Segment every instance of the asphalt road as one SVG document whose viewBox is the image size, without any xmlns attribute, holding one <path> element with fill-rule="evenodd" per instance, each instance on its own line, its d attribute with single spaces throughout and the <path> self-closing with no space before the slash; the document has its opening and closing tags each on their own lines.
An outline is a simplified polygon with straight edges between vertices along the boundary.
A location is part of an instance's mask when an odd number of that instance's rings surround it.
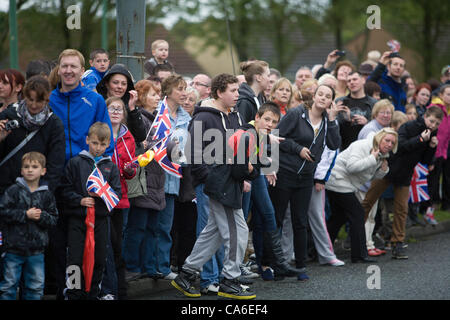
<svg viewBox="0 0 450 320">
<path fill-rule="evenodd" d="M 310 280 L 306 282 L 300 282 L 293 278 L 287 278 L 283 281 L 267 282 L 257 279 L 251 287 L 255 292 L 258 300 L 450 300 L 450 231 L 408 243 L 408 250 L 409 260 L 393 260 L 389 251 L 386 255 L 378 258 L 375 264 L 351 264 L 350 259 L 350 253 L 345 251 L 337 250 L 338 257 L 346 262 L 345 266 L 341 267 L 321 266 L 317 263 L 309 263 L 307 267 Z M 193 300 L 185 297 L 175 289 L 171 289 L 132 298 L 142 300 Z M 216 296 L 203 296 L 195 300 L 217 300 Z"/>
</svg>

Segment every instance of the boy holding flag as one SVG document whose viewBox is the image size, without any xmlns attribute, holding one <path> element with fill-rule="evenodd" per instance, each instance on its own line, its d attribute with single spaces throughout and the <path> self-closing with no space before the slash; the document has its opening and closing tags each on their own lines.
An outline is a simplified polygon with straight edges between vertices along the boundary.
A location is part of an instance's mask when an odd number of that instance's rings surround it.
<svg viewBox="0 0 450 320">
<path fill-rule="evenodd" d="M 68 242 L 67 255 L 66 284 L 65 295 L 67 299 L 97 299 L 99 293 L 106 257 L 106 246 L 108 234 L 107 216 L 117 204 L 121 197 L 120 175 L 117 166 L 111 161 L 111 157 L 103 155 L 110 142 L 110 128 L 106 123 L 96 122 L 90 127 L 86 142 L 89 147 L 89 151 L 84 150 L 78 155 L 70 160 L 66 167 L 62 182 L 62 195 L 67 206 L 68 232 L 67 236 Z M 86 219 L 88 213 L 95 213 L 95 217 L 88 216 L 88 220 L 94 223 L 94 231 L 95 249 L 93 271 L 91 275 L 85 274 L 87 261 L 84 257 L 85 241 L 93 243 L 92 239 L 87 240 L 87 225 L 91 226 Z"/>
</svg>

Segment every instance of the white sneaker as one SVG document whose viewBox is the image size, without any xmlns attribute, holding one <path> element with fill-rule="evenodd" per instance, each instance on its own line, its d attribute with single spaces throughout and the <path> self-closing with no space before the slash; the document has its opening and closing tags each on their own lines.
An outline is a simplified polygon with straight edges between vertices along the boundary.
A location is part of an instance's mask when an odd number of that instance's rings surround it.
<svg viewBox="0 0 450 320">
<path fill-rule="evenodd" d="M 335 260 L 331 260 L 331 261 L 327 263 L 330 265 L 334 267 L 337 267 L 345 265 L 346 264 L 342 261 L 338 259 L 333 259 Z"/>
<path fill-rule="evenodd" d="M 174 280 L 178 275 L 176 273 L 172 272 L 170 272 L 170 273 L 162 278 L 165 280 Z"/>
<path fill-rule="evenodd" d="M 204 294 L 209 295 L 207 294 L 213 295 L 217 295 L 217 294 L 219 290 L 219 284 L 215 283 L 213 283 L 206 287 L 202 289 L 201 288 L 201 293 Z"/>
<path fill-rule="evenodd" d="M 241 275 L 243 277 L 251 279 L 254 278 L 258 278 L 259 276 L 258 274 L 251 271 L 250 268 L 243 266 L 245 265 L 240 265 Z"/>
<path fill-rule="evenodd" d="M 115 299 L 114 295 L 110 294 L 107 294 L 107 295 L 100 297 L 99 300 L 115 300 Z"/>
</svg>

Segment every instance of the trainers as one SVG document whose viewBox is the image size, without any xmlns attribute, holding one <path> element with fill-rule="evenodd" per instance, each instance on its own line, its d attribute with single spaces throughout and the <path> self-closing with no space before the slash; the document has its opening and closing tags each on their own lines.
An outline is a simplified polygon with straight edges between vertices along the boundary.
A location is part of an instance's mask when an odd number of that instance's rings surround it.
<svg viewBox="0 0 450 320">
<path fill-rule="evenodd" d="M 215 283 L 213 283 L 208 286 L 202 289 L 201 288 L 201 293 L 207 295 L 217 295 L 217 294 L 219 290 L 219 284 Z"/>
<path fill-rule="evenodd" d="M 434 215 L 434 208 L 430 207 L 427 210 L 426 214 L 424 215 L 424 219 L 428 224 L 433 225 L 437 225 L 438 223 L 435 218 Z"/>
<path fill-rule="evenodd" d="M 250 272 L 250 268 L 246 267 L 245 266 L 241 264 L 240 267 L 241 273 L 241 277 L 247 278 L 249 279 L 258 278 L 259 276 L 258 274 L 251 271 Z"/>
<path fill-rule="evenodd" d="M 392 249 L 392 258 L 395 259 L 408 259 L 408 257 L 406 253 L 406 247 L 400 242 L 398 242 Z"/>
<path fill-rule="evenodd" d="M 334 267 L 344 266 L 345 264 L 344 262 L 338 259 L 335 259 L 330 261 L 326 264 L 333 266 Z"/>
<path fill-rule="evenodd" d="M 177 276 L 177 274 L 173 272 L 168 273 L 170 274 L 165 275 L 162 279 L 167 280 L 174 280 Z"/>
<path fill-rule="evenodd" d="M 258 267 L 257 263 L 253 260 L 249 260 L 244 264 L 243 264 L 246 268 L 253 272 L 253 271 L 257 271 L 258 269 Z"/>
<path fill-rule="evenodd" d="M 228 279 L 224 278 L 220 283 L 218 294 L 219 297 L 227 298 L 232 299 L 244 300 L 255 299 L 256 295 L 247 288 L 245 288 L 241 285 L 237 279 Z"/>
<path fill-rule="evenodd" d="M 173 280 L 171 282 L 172 285 L 186 296 L 192 298 L 196 298 L 201 297 L 200 291 L 195 287 L 194 283 L 195 283 L 198 276 L 196 273 L 183 270 L 182 270 L 178 276 Z"/>
<path fill-rule="evenodd" d="M 269 267 L 264 270 L 260 269 L 261 278 L 265 281 L 270 281 L 274 280 L 274 270 Z"/>
<path fill-rule="evenodd" d="M 377 250 L 376 248 L 372 249 L 369 249 L 368 251 L 368 255 L 373 257 L 382 255 L 382 252 Z"/>
<path fill-rule="evenodd" d="M 108 295 L 105 295 L 99 298 L 99 300 L 115 300 L 115 299 L 114 295 L 110 294 L 106 294 Z"/>
<path fill-rule="evenodd" d="M 303 282 L 310 280 L 309 279 L 309 278 L 307 274 L 305 273 L 307 272 L 303 272 L 299 274 L 298 273 L 297 280 Z"/>
</svg>

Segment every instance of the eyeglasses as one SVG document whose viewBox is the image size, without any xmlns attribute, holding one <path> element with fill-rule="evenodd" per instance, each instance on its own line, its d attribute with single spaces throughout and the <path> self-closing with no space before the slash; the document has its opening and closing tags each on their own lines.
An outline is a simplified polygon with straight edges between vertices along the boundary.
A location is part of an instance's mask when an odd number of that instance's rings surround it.
<svg viewBox="0 0 450 320">
<path fill-rule="evenodd" d="M 192 82 L 191 81 L 190 86 L 200 86 L 209 87 L 209 85 L 199 82 Z"/>
<path fill-rule="evenodd" d="M 123 108 L 108 108 L 108 112 L 112 113 L 116 113 L 121 114 L 123 113 Z"/>
<path fill-rule="evenodd" d="M 384 115 L 391 115 L 393 114 L 389 111 L 380 111 L 379 114 Z"/>
</svg>

